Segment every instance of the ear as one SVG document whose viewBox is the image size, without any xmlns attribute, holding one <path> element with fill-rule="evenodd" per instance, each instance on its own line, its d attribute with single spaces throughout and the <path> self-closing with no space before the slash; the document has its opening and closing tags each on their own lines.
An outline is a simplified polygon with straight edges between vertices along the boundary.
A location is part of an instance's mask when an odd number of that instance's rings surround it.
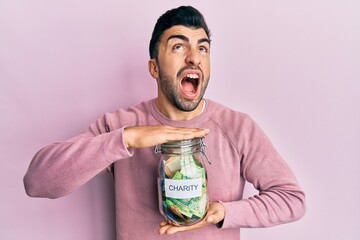
<svg viewBox="0 0 360 240">
<path fill-rule="evenodd" d="M 148 62 L 148 68 L 149 72 L 153 78 L 158 79 L 159 75 L 159 70 L 157 62 L 155 59 L 150 59 Z"/>
</svg>

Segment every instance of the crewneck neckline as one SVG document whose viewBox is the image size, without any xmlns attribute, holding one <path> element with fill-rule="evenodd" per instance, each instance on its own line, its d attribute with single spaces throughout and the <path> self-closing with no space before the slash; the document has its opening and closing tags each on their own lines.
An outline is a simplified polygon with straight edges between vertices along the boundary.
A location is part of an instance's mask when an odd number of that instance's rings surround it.
<svg viewBox="0 0 360 240">
<path fill-rule="evenodd" d="M 151 99 L 148 103 L 148 108 L 152 116 L 163 125 L 166 125 L 178 127 L 201 127 L 204 122 L 209 118 L 212 112 L 213 108 L 213 103 L 208 99 L 204 99 L 206 102 L 206 106 L 200 114 L 196 117 L 190 120 L 183 121 L 179 121 L 173 120 L 167 117 L 160 112 L 156 105 L 155 100 L 156 99 Z"/>
</svg>

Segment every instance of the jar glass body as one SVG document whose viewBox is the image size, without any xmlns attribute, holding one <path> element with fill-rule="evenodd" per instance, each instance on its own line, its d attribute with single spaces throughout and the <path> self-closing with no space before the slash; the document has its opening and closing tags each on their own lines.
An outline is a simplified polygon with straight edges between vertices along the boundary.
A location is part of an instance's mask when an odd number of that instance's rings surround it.
<svg viewBox="0 0 360 240">
<path fill-rule="evenodd" d="M 194 139 L 183 141 L 173 142 L 161 145 L 160 151 L 161 155 L 158 172 L 158 186 L 159 208 L 160 212 L 164 217 L 168 221 L 175 225 L 192 225 L 202 220 L 206 215 L 208 207 L 207 178 L 204 159 L 208 159 L 204 152 L 202 139 Z"/>
</svg>

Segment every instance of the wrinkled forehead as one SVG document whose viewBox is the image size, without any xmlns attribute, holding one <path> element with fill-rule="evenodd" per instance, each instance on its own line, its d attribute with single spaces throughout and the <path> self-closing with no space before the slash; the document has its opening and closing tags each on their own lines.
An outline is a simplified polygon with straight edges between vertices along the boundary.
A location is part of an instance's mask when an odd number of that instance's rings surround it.
<svg viewBox="0 0 360 240">
<path fill-rule="evenodd" d="M 160 43 L 166 43 L 172 38 L 175 36 L 182 36 L 186 37 L 190 41 L 197 41 L 200 39 L 207 39 L 210 44 L 210 40 L 207 35 L 204 29 L 202 28 L 196 28 L 179 25 L 176 25 L 164 31 L 160 38 Z"/>
</svg>

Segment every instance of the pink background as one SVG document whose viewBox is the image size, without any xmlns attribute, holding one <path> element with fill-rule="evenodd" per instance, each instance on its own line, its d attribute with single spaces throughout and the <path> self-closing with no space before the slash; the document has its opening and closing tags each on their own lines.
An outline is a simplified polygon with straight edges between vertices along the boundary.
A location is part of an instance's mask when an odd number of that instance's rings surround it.
<svg viewBox="0 0 360 240">
<path fill-rule="evenodd" d="M 153 1 L 77 0 L 73 1 L 3 0 L 0 4 L 0 85 L 0 148 L 1 170 L 0 239 L 9 240 L 114 240 L 114 210 L 111 176 L 105 175 L 96 178 L 66 197 L 54 200 L 28 198 L 23 187 L 22 178 L 34 153 L 43 146 L 59 140 L 64 140 L 82 131 L 105 112 L 132 105 L 156 96 L 156 84 L 147 72 L 148 44 L 155 21 L 165 10 L 183 4 L 192 4 L 203 12 L 212 31 L 212 76 L 206 97 L 247 113 L 256 119 L 291 166 L 307 194 L 308 212 L 299 222 L 266 229 L 243 229 L 243 239 L 295 240 L 314 239 L 337 239 L 360 240 L 359 145 L 360 141 L 360 4 L 357 0 L 249 1 L 195 1 Z M 252 194 L 250 187 L 246 194 Z"/>
</svg>

